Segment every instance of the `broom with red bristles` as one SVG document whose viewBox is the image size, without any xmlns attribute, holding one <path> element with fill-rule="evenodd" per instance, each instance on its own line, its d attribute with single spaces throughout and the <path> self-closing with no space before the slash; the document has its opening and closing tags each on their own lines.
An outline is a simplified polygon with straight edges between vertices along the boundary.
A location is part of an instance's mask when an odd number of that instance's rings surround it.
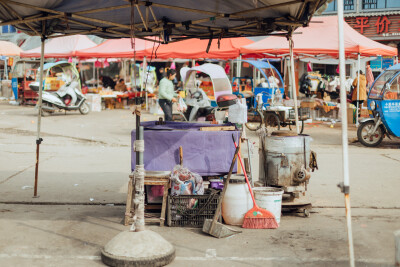
<svg viewBox="0 0 400 267">
<path fill-rule="evenodd" d="M 246 180 L 253 203 L 253 208 L 246 213 L 244 217 L 244 221 L 242 227 L 252 229 L 275 229 L 279 227 L 274 215 L 270 212 L 266 210 L 259 208 L 256 203 L 251 186 L 248 179 L 246 171 L 244 171 L 244 175 Z M 239 151 L 238 155 L 239 161 L 243 171 L 245 170 L 241 156 Z M 236 148 L 237 146 L 233 134 L 232 137 Z"/>
</svg>

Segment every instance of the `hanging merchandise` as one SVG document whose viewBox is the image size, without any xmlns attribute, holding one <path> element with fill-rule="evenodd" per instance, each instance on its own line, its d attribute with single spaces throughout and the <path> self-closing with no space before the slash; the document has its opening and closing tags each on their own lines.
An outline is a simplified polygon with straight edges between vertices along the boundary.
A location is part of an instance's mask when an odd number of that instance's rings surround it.
<svg viewBox="0 0 400 267">
<path fill-rule="evenodd" d="M 230 73 L 230 65 L 228 61 L 225 66 L 225 72 L 228 76 Z"/>
<path fill-rule="evenodd" d="M 73 62 L 72 57 L 69 57 L 68 59 L 68 63 L 72 63 Z"/>
<path fill-rule="evenodd" d="M 307 72 L 312 72 L 313 70 L 312 71 L 312 66 L 311 62 L 308 62 L 307 65 Z"/>
<path fill-rule="evenodd" d="M 96 68 L 101 68 L 102 67 L 102 63 L 98 60 L 96 60 L 94 65 L 95 65 Z"/>
<path fill-rule="evenodd" d="M 170 68 L 170 69 L 174 69 L 175 71 L 176 67 L 175 62 L 172 62 Z"/>
<path fill-rule="evenodd" d="M 107 60 L 106 58 L 103 64 L 104 69 L 105 68 L 110 66 L 109 62 Z"/>
</svg>

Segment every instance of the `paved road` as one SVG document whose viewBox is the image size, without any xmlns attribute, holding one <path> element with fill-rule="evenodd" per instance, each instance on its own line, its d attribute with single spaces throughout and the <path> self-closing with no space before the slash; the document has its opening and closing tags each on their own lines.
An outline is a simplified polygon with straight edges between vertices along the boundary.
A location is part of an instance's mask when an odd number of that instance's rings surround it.
<svg viewBox="0 0 400 267">
<path fill-rule="evenodd" d="M 78 113 L 59 114 L 42 119 L 43 142 L 41 148 L 39 182 L 39 198 L 32 198 L 35 157 L 36 111 L 30 107 L 16 107 L 0 102 L 0 206 L 0 266 L 72 266 L 101 266 L 99 259 L 99 249 L 118 232 L 127 228 L 120 224 L 124 211 L 123 204 L 126 198 L 126 186 L 130 169 L 130 132 L 134 126 L 134 118 L 129 110 L 104 111 L 83 116 Z M 312 174 L 308 194 L 316 210 L 308 220 L 298 216 L 284 216 L 279 230 L 246 230 L 241 234 L 227 239 L 219 240 L 203 235 L 196 229 L 150 227 L 173 243 L 177 249 L 177 259 L 171 266 L 202 266 L 206 264 L 213 266 L 346 266 L 347 252 L 343 197 L 336 186 L 342 179 L 340 125 L 335 125 L 333 129 L 324 123 L 306 126 L 306 131 L 314 139 L 312 149 L 318 153 L 319 170 Z M 353 207 L 353 219 L 356 255 L 360 266 L 390 266 L 394 261 L 393 231 L 400 228 L 400 200 L 399 196 L 400 180 L 400 142 L 386 142 L 380 148 L 372 149 L 353 144 L 349 148 L 350 155 L 351 199 Z M 253 166 L 257 167 L 257 137 L 250 132 L 251 139 L 256 143 L 253 155 Z M 349 137 L 355 137 L 355 128 L 350 128 Z M 145 114 L 143 120 L 149 120 L 153 117 Z M 30 203 L 37 205 L 19 204 Z"/>
</svg>

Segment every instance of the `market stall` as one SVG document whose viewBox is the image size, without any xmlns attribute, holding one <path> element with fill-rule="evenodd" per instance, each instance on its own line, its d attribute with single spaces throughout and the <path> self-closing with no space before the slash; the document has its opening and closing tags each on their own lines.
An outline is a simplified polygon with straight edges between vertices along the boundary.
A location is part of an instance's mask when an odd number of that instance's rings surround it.
<svg viewBox="0 0 400 267">
<path fill-rule="evenodd" d="M 1 82 L 0 93 L 0 97 L 11 98 L 13 94 L 16 101 L 18 98 L 18 83 L 14 80 L 13 82 L 11 73 L 9 70 L 13 65 L 15 57 L 18 57 L 22 51 L 18 46 L 10 42 L 6 41 L 0 41 L 0 66 L 3 66 L 2 71 L 0 68 L 0 76 Z"/>
<path fill-rule="evenodd" d="M 307 25 L 315 10 L 322 6 L 326 1 L 294 1 L 284 2 L 276 0 L 267 2 L 224 1 L 215 6 L 215 1 L 188 1 L 171 5 L 167 0 L 155 3 L 147 2 L 137 2 L 123 3 L 119 1 L 114 2 L 82 1 L 50 1 L 36 7 L 36 1 L 27 1 L 23 3 L 14 1 L 6 2 L 16 11 L 7 13 L 7 5 L 1 7 L 2 21 L 18 20 L 14 24 L 26 31 L 45 37 L 56 33 L 73 34 L 77 32 L 94 33 L 104 37 L 137 36 L 145 38 L 151 35 L 160 35 L 163 41 L 168 42 L 171 38 L 184 36 L 191 37 L 219 38 L 249 35 L 262 35 L 276 31 L 284 31 L 289 40 L 291 51 L 293 47 L 292 32 L 298 27 Z M 144 197 L 143 190 L 145 178 L 145 173 L 143 161 L 144 144 L 143 137 L 143 129 L 140 125 L 140 110 L 139 105 L 135 111 L 137 118 L 137 126 L 135 148 L 137 155 L 136 166 L 134 176 L 135 184 L 129 183 L 130 188 L 135 187 L 135 199 L 134 203 L 136 210 L 134 221 L 131 231 L 123 232 L 114 238 L 102 251 L 102 260 L 107 264 L 114 266 L 132 264 L 165 265 L 173 261 L 175 254 L 175 248 L 161 237 L 150 231 L 145 231 L 144 212 Z M 41 141 L 40 134 L 41 102 L 42 84 L 40 84 L 39 99 L 37 150 L 37 156 Z M 41 15 L 29 24 L 21 20 L 20 14 L 27 16 Z M 45 44 L 43 38 L 41 50 L 41 65 L 43 66 Z M 143 248 L 147 248 L 146 253 L 147 258 L 143 258 Z M 143 17 L 144 11 L 153 18 L 149 20 L 149 16 Z M 215 225 L 216 214 L 209 233 Z M 47 25 L 46 21 L 52 19 L 51 25 Z M 278 226 L 273 216 L 274 228 Z M 36 171 L 40 160 L 36 160 Z M 126 256 L 127 251 L 134 253 Z M 130 12 L 121 12 L 121 8 Z M 121 246 L 121 242 L 125 242 L 126 246 Z M 35 185 L 34 194 L 38 192 Z M 256 211 L 253 216 L 260 215 Z M 16 20 L 14 13 L 19 16 Z"/>
<path fill-rule="evenodd" d="M 297 74 L 296 79 L 302 80 L 301 76 L 309 76 L 309 85 L 305 91 L 301 86 L 298 90 L 307 95 L 317 95 L 318 91 L 322 93 L 317 96 L 323 101 L 316 101 L 308 100 L 302 106 L 316 107 L 320 110 L 319 114 L 331 116 L 335 118 L 334 114 L 338 114 L 338 104 L 330 100 L 338 97 L 339 94 L 336 89 L 340 87 L 340 81 L 339 76 L 332 76 L 321 77 L 321 73 L 312 73 L 312 63 L 319 64 L 329 64 L 329 62 L 335 64 L 334 73 L 338 74 L 336 66 L 339 62 L 338 57 L 339 51 L 338 38 L 339 40 L 337 18 L 336 16 L 328 16 L 326 17 L 316 17 L 312 19 L 309 27 L 298 29 L 296 34 L 293 35 L 293 41 L 295 45 L 293 49 L 294 54 L 302 63 L 304 67 L 295 66 Z M 348 78 L 344 84 L 347 92 L 350 92 L 351 83 L 355 75 L 356 70 L 365 69 L 365 62 L 373 59 L 379 56 L 397 56 L 397 49 L 377 42 L 370 39 L 359 33 L 345 22 L 344 23 L 345 52 L 346 64 L 352 65 L 352 73 L 349 68 L 346 72 Z M 275 57 L 284 58 L 288 56 L 289 52 L 285 39 L 280 37 L 272 36 L 243 47 L 239 50 L 243 57 Z M 284 62 L 289 65 L 288 59 Z M 334 96 L 330 96 L 333 91 Z M 336 112 L 331 112 L 331 110 L 336 110 Z M 354 120 L 349 120 L 352 124 Z"/>
</svg>

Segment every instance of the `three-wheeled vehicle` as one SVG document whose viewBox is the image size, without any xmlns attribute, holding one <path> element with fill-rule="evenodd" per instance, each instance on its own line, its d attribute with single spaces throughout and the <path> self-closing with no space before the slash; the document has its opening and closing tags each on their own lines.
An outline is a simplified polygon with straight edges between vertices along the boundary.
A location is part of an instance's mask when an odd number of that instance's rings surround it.
<svg viewBox="0 0 400 267">
<path fill-rule="evenodd" d="M 30 89 L 29 84 L 36 81 L 37 69 L 39 68 L 40 62 L 39 60 L 19 60 L 14 63 L 12 74 L 12 86 L 14 91 L 17 91 L 17 98 L 21 104 L 36 104 L 37 98 L 38 96 L 36 92 Z"/>
<path fill-rule="evenodd" d="M 207 63 L 202 65 L 190 68 L 184 67 L 180 72 L 184 82 L 184 89 L 186 92 L 185 102 L 188 107 L 185 113 L 183 114 L 186 120 L 190 121 L 199 120 L 200 116 L 204 118 L 213 113 L 217 108 L 223 108 L 236 103 L 237 97 L 236 95 L 232 94 L 232 89 L 230 81 L 225 72 L 224 68 L 216 64 Z"/>
<path fill-rule="evenodd" d="M 249 111 L 248 116 L 249 121 L 245 126 L 250 130 L 256 130 L 260 128 L 262 124 L 271 129 L 271 131 L 278 130 L 283 127 L 295 125 L 295 111 L 293 107 L 288 107 L 283 105 L 284 87 L 283 79 L 277 69 L 269 62 L 254 60 L 242 60 L 241 63 L 242 74 L 245 74 L 245 77 L 233 77 L 233 90 L 234 94 L 240 95 L 246 99 Z M 304 129 L 304 121 L 311 117 L 309 109 L 299 108 L 300 134 Z"/>
<path fill-rule="evenodd" d="M 400 137 L 400 63 L 389 68 L 379 75 L 371 87 L 368 96 L 367 104 L 370 117 L 361 121 L 357 131 L 357 134 L 359 142 L 368 147 L 374 147 L 379 145 L 382 141 L 385 135 L 387 136 Z"/>
</svg>

